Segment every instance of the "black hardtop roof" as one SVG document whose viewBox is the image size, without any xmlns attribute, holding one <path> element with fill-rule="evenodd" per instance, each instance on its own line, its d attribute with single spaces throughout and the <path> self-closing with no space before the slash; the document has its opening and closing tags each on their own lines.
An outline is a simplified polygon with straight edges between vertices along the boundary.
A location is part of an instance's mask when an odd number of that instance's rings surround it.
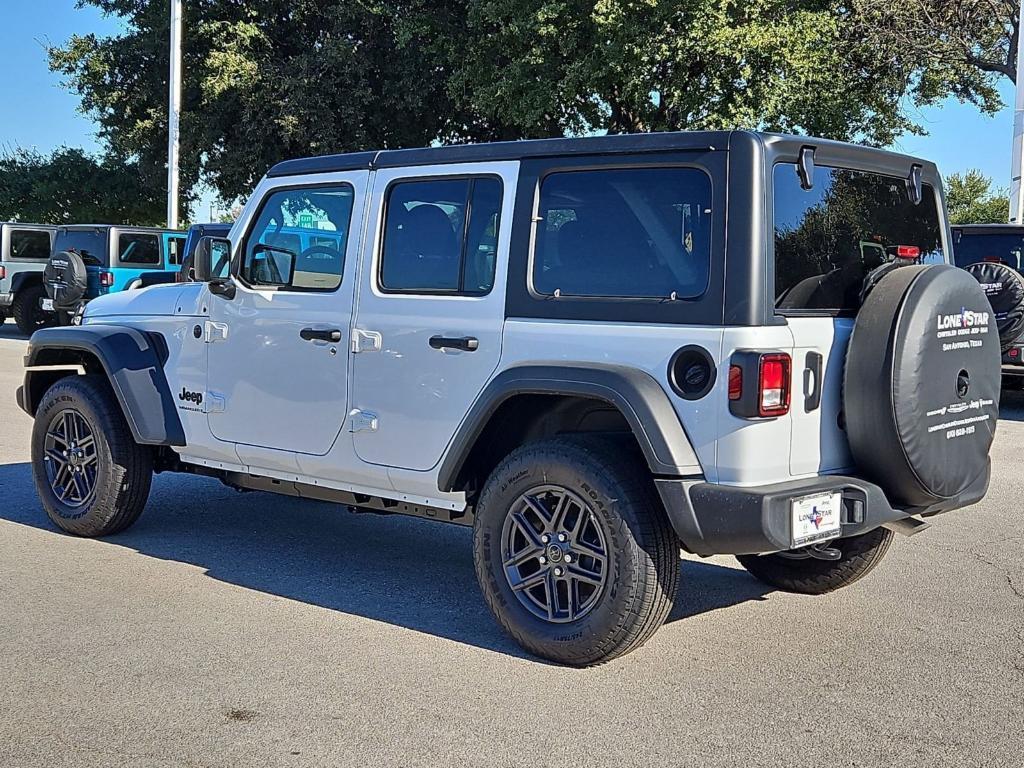
<svg viewBox="0 0 1024 768">
<path fill-rule="evenodd" d="M 968 230 L 977 233 L 1024 233 L 1024 224 L 996 223 L 985 223 L 981 224 L 957 224 L 951 225 L 951 229 L 964 230 Z"/>
<path fill-rule="evenodd" d="M 267 173 L 268 178 L 369 169 L 510 160 L 577 155 L 635 154 L 680 151 L 724 151 L 738 141 L 760 144 L 773 153 L 795 153 L 803 146 L 826 148 L 840 155 L 873 155 L 885 164 L 909 168 L 910 164 L 920 164 L 926 169 L 935 170 L 932 163 L 889 151 L 811 137 L 743 131 L 683 131 L 673 132 L 626 134 L 568 138 L 551 138 L 390 150 L 366 151 L 287 160 L 274 165 Z"/>
</svg>

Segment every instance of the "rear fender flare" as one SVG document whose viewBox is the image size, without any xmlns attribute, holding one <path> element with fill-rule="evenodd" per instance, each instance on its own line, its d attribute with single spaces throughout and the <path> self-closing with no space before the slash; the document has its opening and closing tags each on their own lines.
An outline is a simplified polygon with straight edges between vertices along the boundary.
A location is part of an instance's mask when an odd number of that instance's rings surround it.
<svg viewBox="0 0 1024 768">
<path fill-rule="evenodd" d="M 650 470 L 655 476 L 696 477 L 702 476 L 702 466 L 665 389 L 648 373 L 634 368 L 604 364 L 550 364 L 518 366 L 504 370 L 492 379 L 477 399 L 456 433 L 440 465 L 437 485 L 441 491 L 453 491 L 462 468 L 467 462 L 490 419 L 504 402 L 520 394 L 545 394 L 582 397 L 604 401 L 619 410 L 627 421 L 642 450 Z"/>
</svg>

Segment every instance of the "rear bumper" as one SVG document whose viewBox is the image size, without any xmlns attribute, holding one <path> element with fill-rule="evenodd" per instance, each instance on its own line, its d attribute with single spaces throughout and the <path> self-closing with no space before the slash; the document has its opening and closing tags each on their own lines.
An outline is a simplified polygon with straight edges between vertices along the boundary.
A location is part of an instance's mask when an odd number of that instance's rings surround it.
<svg viewBox="0 0 1024 768">
<path fill-rule="evenodd" d="M 739 487 L 682 479 L 658 479 L 656 484 L 671 522 L 684 547 L 697 555 L 769 553 L 791 549 L 791 501 L 800 497 L 824 492 L 841 493 L 843 497 L 842 538 L 862 534 L 886 524 L 921 515 L 929 516 L 971 505 L 984 498 L 989 482 L 990 468 L 976 484 L 958 497 L 925 508 L 901 508 L 892 506 L 880 487 L 862 479 L 848 476 L 823 476 L 757 487 Z"/>
</svg>

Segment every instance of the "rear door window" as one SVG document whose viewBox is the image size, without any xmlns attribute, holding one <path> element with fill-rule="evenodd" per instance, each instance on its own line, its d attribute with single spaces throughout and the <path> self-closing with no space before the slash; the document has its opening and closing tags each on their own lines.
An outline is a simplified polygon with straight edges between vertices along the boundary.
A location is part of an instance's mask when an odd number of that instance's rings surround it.
<svg viewBox="0 0 1024 768">
<path fill-rule="evenodd" d="M 813 189 L 803 190 L 794 164 L 778 164 L 774 170 L 775 305 L 780 312 L 846 314 L 858 310 L 865 277 L 878 266 L 900 257 L 919 263 L 944 263 L 937 197 L 932 187 L 924 184 L 921 204 L 911 202 L 905 179 L 821 166 L 815 168 Z"/>
<path fill-rule="evenodd" d="M 493 288 L 502 190 L 501 180 L 489 177 L 405 181 L 394 184 L 388 192 L 384 240 L 379 273 L 380 285 L 385 292 L 418 293 L 440 293 L 481 296 Z"/>
<path fill-rule="evenodd" d="M 107 246 L 107 233 L 103 230 L 84 229 L 86 230 L 58 230 L 54 245 L 54 252 L 73 251 L 81 256 L 86 266 L 107 266 L 109 257 Z"/>
<path fill-rule="evenodd" d="M 18 229 L 11 229 L 10 234 L 10 257 L 14 259 L 35 260 L 45 260 L 50 257 L 51 239 L 49 232 Z"/>
<path fill-rule="evenodd" d="M 534 291 L 540 295 L 643 298 L 696 298 L 708 288 L 711 239 L 711 180 L 705 172 L 691 168 L 661 167 L 657 168 L 611 169 L 559 172 L 546 176 L 541 184 L 532 273 Z"/>
<path fill-rule="evenodd" d="M 119 262 L 124 265 L 139 266 L 158 266 L 161 262 L 160 237 L 154 234 L 132 233 L 123 233 L 119 235 L 118 246 Z"/>
</svg>

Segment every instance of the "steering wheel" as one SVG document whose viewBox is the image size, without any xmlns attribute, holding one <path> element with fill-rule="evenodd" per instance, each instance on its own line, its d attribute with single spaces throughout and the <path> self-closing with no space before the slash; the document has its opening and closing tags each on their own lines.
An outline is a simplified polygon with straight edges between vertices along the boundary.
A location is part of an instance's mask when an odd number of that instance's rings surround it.
<svg viewBox="0 0 1024 768">
<path fill-rule="evenodd" d="M 324 255 L 333 257 L 341 261 L 344 259 L 340 250 L 331 246 L 321 245 L 314 245 L 302 251 L 299 258 L 305 259 L 308 257 L 316 255 Z"/>
</svg>

